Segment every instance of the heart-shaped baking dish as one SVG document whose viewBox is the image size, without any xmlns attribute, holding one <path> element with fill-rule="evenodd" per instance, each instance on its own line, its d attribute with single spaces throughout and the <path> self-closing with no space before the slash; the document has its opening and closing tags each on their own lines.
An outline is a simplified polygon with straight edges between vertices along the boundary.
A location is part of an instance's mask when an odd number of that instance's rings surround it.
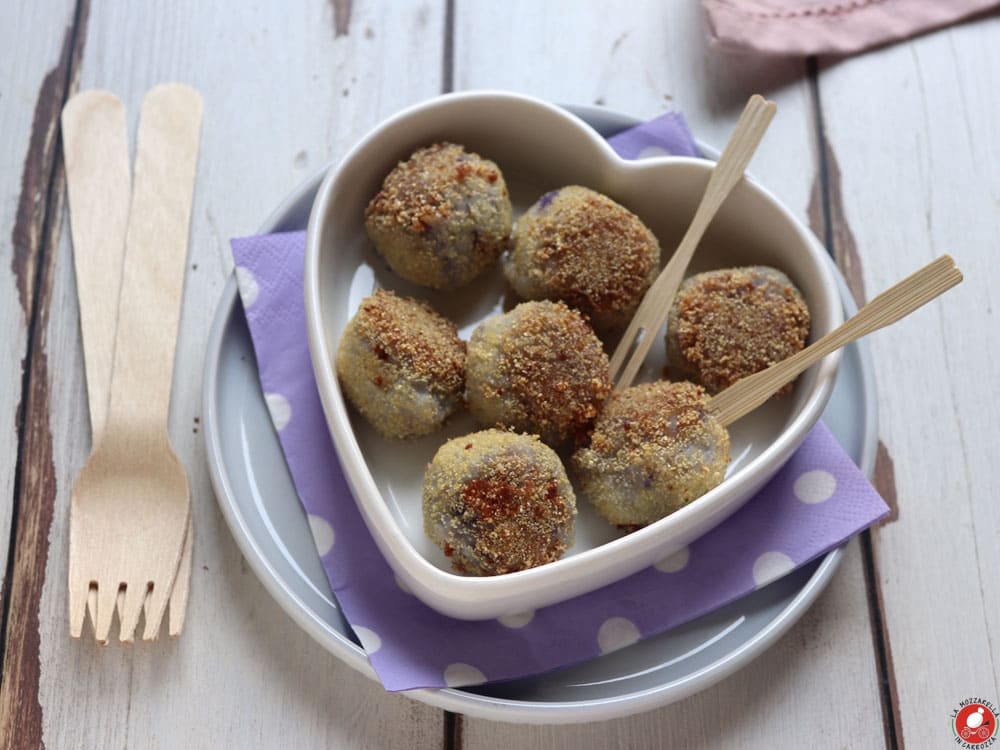
<svg viewBox="0 0 1000 750">
<path fill-rule="evenodd" d="M 785 463 L 818 419 L 832 391 L 840 354 L 832 354 L 800 376 L 791 394 L 768 403 L 730 427 L 732 460 L 724 483 L 665 519 L 627 535 L 603 521 L 581 500 L 575 544 L 560 561 L 495 577 L 464 577 L 451 572 L 449 560 L 423 533 L 421 494 L 425 467 L 444 440 L 478 429 L 466 413 L 452 419 L 440 433 L 410 441 L 385 441 L 344 401 L 333 363 L 339 338 L 362 299 L 379 286 L 424 299 L 455 322 L 465 339 L 482 319 L 503 310 L 506 290 L 499 268 L 457 292 L 436 292 L 408 284 L 391 272 L 371 246 L 364 228 L 364 209 L 392 167 L 421 146 L 450 140 L 495 161 L 505 174 L 516 216 L 546 191 L 571 184 L 583 185 L 608 195 L 638 215 L 660 240 L 665 263 L 694 213 L 712 170 L 712 161 L 681 157 L 657 157 L 635 161 L 623 161 L 595 131 L 567 111 L 533 98 L 506 92 L 465 92 L 434 98 L 389 118 L 358 143 L 324 179 L 313 205 L 307 232 L 305 301 L 312 362 L 328 425 L 344 471 L 372 536 L 402 584 L 433 609 L 460 619 L 484 619 L 530 610 L 591 591 L 658 562 L 723 521 L 743 504 Z M 815 340 L 842 322 L 841 301 L 821 245 L 774 196 L 750 178 L 739 183 L 715 218 L 689 271 L 763 263 L 784 270 L 802 291 L 812 314 L 811 339 Z M 638 379 L 655 380 L 663 371 L 662 334 Z"/>
</svg>

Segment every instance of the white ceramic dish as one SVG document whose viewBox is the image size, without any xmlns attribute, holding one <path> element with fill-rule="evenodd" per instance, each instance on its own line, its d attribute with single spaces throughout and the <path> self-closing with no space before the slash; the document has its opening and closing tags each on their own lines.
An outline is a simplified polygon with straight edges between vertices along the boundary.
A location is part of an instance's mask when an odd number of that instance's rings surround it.
<svg viewBox="0 0 1000 750">
<path fill-rule="evenodd" d="M 801 375 L 791 396 L 767 405 L 731 427 L 732 460 L 726 482 L 685 508 L 637 532 L 623 536 L 583 505 L 577 525 L 577 541 L 562 560 L 532 569 L 490 578 L 462 577 L 451 572 L 448 560 L 423 534 L 420 502 L 424 467 L 444 440 L 476 429 L 467 415 L 452 421 L 443 432 L 417 441 L 387 443 L 345 404 L 331 361 L 341 333 L 362 298 L 381 285 L 424 299 L 457 322 L 466 337 L 479 321 L 502 308 L 504 290 L 499 270 L 457 292 L 436 294 L 405 283 L 392 274 L 370 246 L 363 227 L 364 207 L 392 166 L 419 146 L 441 140 L 453 140 L 498 162 L 508 182 L 516 215 L 546 190 L 581 183 L 607 194 L 639 215 L 658 237 L 666 255 L 676 245 L 706 185 L 712 162 L 698 159 L 666 157 L 630 162 L 620 159 L 597 132 L 566 111 L 529 97 L 498 92 L 471 92 L 440 97 L 400 113 L 379 126 L 330 171 L 319 188 L 308 225 L 305 277 L 307 322 L 314 370 L 332 437 L 362 514 L 384 557 L 418 597 L 436 610 L 461 619 L 483 619 L 544 606 L 597 588 L 650 565 L 708 531 L 735 511 L 781 467 L 818 419 L 832 391 L 839 357 L 834 354 Z M 841 301 L 823 248 L 771 194 L 750 179 L 738 185 L 714 221 L 691 269 L 756 264 L 772 265 L 784 270 L 804 293 L 812 314 L 812 338 L 823 335 L 842 321 Z M 647 360 L 646 377 L 651 380 L 662 367 L 662 342 L 658 356 Z"/>
<path fill-rule="evenodd" d="M 295 622 L 331 653 L 372 680 L 376 677 L 330 590 L 303 510 L 292 485 L 260 387 L 252 346 L 233 278 L 219 301 L 206 354 L 203 419 L 209 468 L 220 509 L 244 557 L 268 591 Z M 522 723 L 568 723 L 609 719 L 662 706 L 702 690 L 740 669 L 767 649 L 803 615 L 832 578 L 844 553 L 839 549 L 720 610 L 622 650 L 576 666 L 510 682 L 473 688 L 412 691 L 406 694 L 427 704 L 481 718 Z M 870 477 L 877 444 L 875 387 L 868 347 L 863 342 L 847 347 L 837 382 L 822 418 L 854 461 Z M 321 178 L 319 174 L 296 189 L 260 228 L 261 233 L 303 229 Z M 635 119 L 601 108 L 573 108 L 605 137 L 637 123 Z M 842 280 L 841 292 L 848 315 L 854 309 Z"/>
</svg>

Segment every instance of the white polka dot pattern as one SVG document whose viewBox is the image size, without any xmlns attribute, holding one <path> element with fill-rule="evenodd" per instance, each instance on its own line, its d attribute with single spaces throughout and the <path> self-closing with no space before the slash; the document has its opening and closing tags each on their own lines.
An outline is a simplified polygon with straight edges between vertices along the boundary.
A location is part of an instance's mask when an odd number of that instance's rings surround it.
<svg viewBox="0 0 1000 750">
<path fill-rule="evenodd" d="M 319 554 L 322 557 L 329 553 L 333 548 L 335 536 L 334 531 L 330 523 L 325 519 L 317 515 L 309 514 L 308 519 L 311 532 Z"/>
<path fill-rule="evenodd" d="M 815 504 L 823 502 L 831 498 L 835 492 L 837 485 L 835 477 L 829 472 L 825 470 L 812 470 L 801 475 L 794 484 L 793 490 L 796 497 L 801 501 L 808 504 Z"/>
<path fill-rule="evenodd" d="M 654 145 L 650 145 L 643 148 L 638 154 L 636 158 L 641 159 L 653 157 L 670 156 L 670 152 L 660 146 Z"/>
<path fill-rule="evenodd" d="M 381 648 L 382 644 L 381 638 L 372 630 L 368 628 L 360 626 L 352 626 L 353 631 L 357 636 L 367 654 L 371 655 L 375 653 Z"/>
<path fill-rule="evenodd" d="M 535 611 L 531 610 L 525 612 L 505 615 L 498 618 L 498 622 L 505 627 L 513 629 L 517 629 L 527 626 L 534 618 Z"/>
<path fill-rule="evenodd" d="M 599 649 L 602 654 L 610 653 L 638 642 L 640 634 L 634 623 L 623 617 L 608 618 L 600 627 L 597 636 Z"/>
<path fill-rule="evenodd" d="M 244 308 L 250 308 L 256 303 L 259 293 L 259 286 L 257 281 L 249 269 L 242 266 L 236 266 L 235 273 L 238 287 Z"/>
<path fill-rule="evenodd" d="M 265 398 L 266 404 L 275 427 L 279 431 L 285 428 L 291 420 L 292 415 L 290 403 L 283 395 L 276 393 L 266 393 Z"/>
<path fill-rule="evenodd" d="M 683 570 L 688 564 L 690 557 L 690 551 L 689 547 L 684 547 L 666 557 L 654 565 L 656 570 L 667 573 L 674 573 Z"/>
<path fill-rule="evenodd" d="M 755 583 L 759 588 L 783 576 L 795 568 L 794 562 L 785 553 L 778 551 L 769 551 L 760 555 L 754 563 L 752 572 Z"/>
<path fill-rule="evenodd" d="M 473 666 L 466 663 L 457 662 L 448 665 L 444 671 L 444 678 L 445 682 L 448 687 L 455 687 L 486 683 L 486 677 L 480 670 Z"/>
</svg>

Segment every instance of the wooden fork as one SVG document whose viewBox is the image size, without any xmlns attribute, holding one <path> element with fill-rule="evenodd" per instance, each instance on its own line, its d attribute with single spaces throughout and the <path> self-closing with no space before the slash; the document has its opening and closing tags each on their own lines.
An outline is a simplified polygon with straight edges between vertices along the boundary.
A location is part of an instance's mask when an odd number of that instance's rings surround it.
<svg viewBox="0 0 1000 750">
<path fill-rule="evenodd" d="M 690 225 L 673 255 L 644 297 L 632 320 L 621 339 L 610 361 L 611 380 L 616 381 L 615 392 L 620 391 L 630 386 L 651 347 L 657 333 L 667 319 L 672 302 L 693 254 L 713 218 L 733 188 L 742 180 L 744 172 L 776 111 L 776 105 L 757 94 L 750 98 L 721 156 L 713 170 L 702 198 Z M 618 375 L 633 344 L 635 348 L 626 366 Z"/>
<path fill-rule="evenodd" d="M 708 408 L 724 426 L 731 424 L 762 404 L 779 389 L 821 358 L 849 344 L 859 338 L 896 322 L 961 282 L 963 277 L 950 255 L 943 255 L 873 299 L 850 319 L 806 348 L 764 370 L 741 379 L 725 390 L 709 399 Z"/>
<path fill-rule="evenodd" d="M 131 171 L 125 108 L 119 99 L 108 91 L 88 90 L 74 95 L 63 108 L 61 123 L 64 157 L 71 212 L 70 217 L 93 445 L 100 441 L 106 421 L 117 323 L 121 275 L 130 201 Z M 181 560 L 169 601 L 169 635 L 178 636 L 183 628 L 189 591 L 193 536 L 193 516 L 189 518 Z M 96 628 L 97 588 L 91 586 L 86 607 Z M 82 634 L 83 620 L 71 617 L 71 636 L 78 639 Z M 120 617 L 124 606 L 123 592 L 119 591 L 117 605 Z"/>
<path fill-rule="evenodd" d="M 117 599 L 121 641 L 132 641 L 141 613 L 145 610 L 144 640 L 155 640 L 181 562 L 190 519 L 190 497 L 185 470 L 168 444 L 167 421 L 202 109 L 199 94 L 189 87 L 173 84 L 154 87 L 144 98 L 138 136 L 134 182 L 125 243 L 125 254 L 107 419 L 103 432 L 95 432 L 93 450 L 73 486 L 71 511 L 69 589 L 71 633 L 81 633 L 92 588 L 96 588 L 95 634 L 99 643 L 107 642 Z"/>
</svg>

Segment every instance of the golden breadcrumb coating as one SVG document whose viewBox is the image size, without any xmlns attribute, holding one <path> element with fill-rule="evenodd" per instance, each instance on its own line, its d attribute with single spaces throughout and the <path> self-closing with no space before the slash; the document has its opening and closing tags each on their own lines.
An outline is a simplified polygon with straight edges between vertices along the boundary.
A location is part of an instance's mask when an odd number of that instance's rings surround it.
<svg viewBox="0 0 1000 750">
<path fill-rule="evenodd" d="M 559 559 L 573 542 L 576 512 L 575 496 L 562 464 L 554 451 L 534 437 L 491 429 L 452 439 L 439 449 L 424 475 L 423 506 L 425 533 L 448 555 L 456 572 L 472 575 L 496 575 L 530 568 Z"/>
<path fill-rule="evenodd" d="M 496 164 L 451 143 L 440 143 L 418 150 L 405 161 L 399 163 L 386 177 L 380 190 L 371 200 L 365 212 L 365 223 L 370 239 L 394 271 L 405 279 L 421 285 L 439 289 L 451 289 L 464 285 L 492 265 L 507 247 L 512 226 L 512 208 L 503 175 Z"/>
<path fill-rule="evenodd" d="M 580 495 L 593 504 L 601 515 L 613 524 L 624 526 L 645 526 L 677 510 L 721 483 L 729 461 L 729 433 L 706 409 L 705 389 L 692 383 L 660 381 L 631 387 L 611 397 L 595 423 L 590 445 L 575 452 L 572 461 Z"/>
<path fill-rule="evenodd" d="M 810 329 L 810 313 L 802 295 L 785 274 L 770 267 L 756 266 L 706 272 L 686 280 L 678 291 L 668 318 L 667 353 L 670 364 L 686 377 L 700 383 L 711 393 L 718 393 L 742 378 L 760 371 L 803 349 Z M 777 392 L 782 394 L 790 391 L 794 384 L 790 383 Z"/>
<path fill-rule="evenodd" d="M 611 391 L 608 359 L 598 338 L 581 314 L 560 302 L 524 302 L 508 313 L 488 319 L 479 325 L 470 338 L 468 349 L 466 395 L 472 415 L 482 424 L 503 426 L 538 435 L 549 445 L 558 445 L 585 432 Z"/>
<path fill-rule="evenodd" d="M 505 272 L 514 289 L 525 299 L 560 299 L 584 312 L 599 329 L 622 327 L 628 323 L 659 270 L 660 249 L 656 238 L 637 216 L 606 196 L 581 186 L 570 186 L 546 194 L 518 220 L 513 237 L 513 246 L 505 266 Z"/>
<path fill-rule="evenodd" d="M 466 346 L 458 337 L 456 326 L 423 302 L 398 296 L 384 289 L 377 289 L 373 295 L 365 299 L 343 332 L 336 356 L 336 369 L 346 397 L 382 435 L 389 438 L 405 438 L 428 434 L 439 428 L 447 417 L 463 405 Z"/>
</svg>

